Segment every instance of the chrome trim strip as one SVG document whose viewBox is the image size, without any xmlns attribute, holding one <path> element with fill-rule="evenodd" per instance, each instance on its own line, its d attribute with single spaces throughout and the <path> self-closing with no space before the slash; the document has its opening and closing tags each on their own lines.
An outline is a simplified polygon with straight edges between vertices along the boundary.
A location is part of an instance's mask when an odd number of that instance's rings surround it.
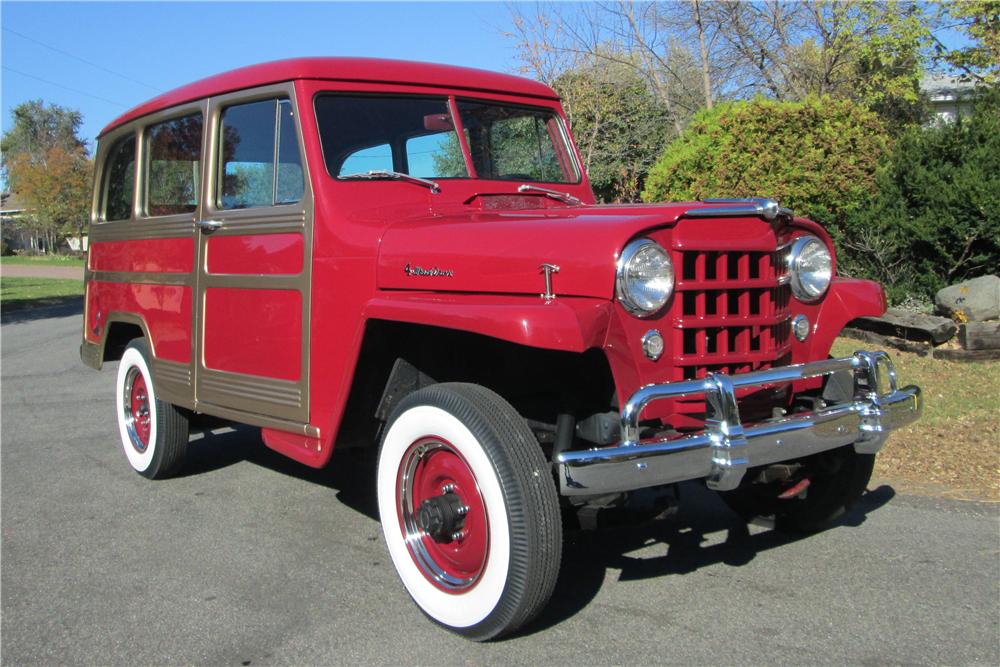
<svg viewBox="0 0 1000 667">
<path fill-rule="evenodd" d="M 890 431 L 916 421 L 922 410 L 921 388 L 912 385 L 899 389 L 891 359 L 883 352 L 859 351 L 849 358 L 827 360 L 737 375 L 711 374 L 704 379 L 646 386 L 634 393 L 622 410 L 622 441 L 610 447 L 560 453 L 556 458 L 562 495 L 591 495 L 623 491 L 705 477 L 709 488 L 728 491 L 738 486 L 747 468 L 798 458 L 833 448 L 852 444 L 858 453 L 874 454 L 882 447 Z M 796 381 L 848 370 L 854 374 L 854 399 L 819 410 L 748 425 L 740 422 L 735 392 L 740 388 Z M 706 394 L 707 417 L 704 431 L 678 437 L 639 439 L 639 418 L 643 409 L 654 400 Z"/>
</svg>

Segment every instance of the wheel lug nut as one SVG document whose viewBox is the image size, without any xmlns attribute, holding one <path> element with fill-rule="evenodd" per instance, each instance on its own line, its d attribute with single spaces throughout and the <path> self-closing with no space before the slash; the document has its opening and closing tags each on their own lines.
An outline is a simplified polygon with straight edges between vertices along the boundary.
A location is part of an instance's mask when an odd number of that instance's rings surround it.
<svg viewBox="0 0 1000 667">
<path fill-rule="evenodd" d="M 461 506 L 457 508 L 457 513 L 461 516 L 465 516 L 468 512 L 470 508 L 466 504 Z"/>
<path fill-rule="evenodd" d="M 446 494 L 454 492 L 456 488 L 454 484 L 446 484 L 442 489 L 442 493 Z"/>
<path fill-rule="evenodd" d="M 465 535 L 463 531 L 457 531 L 453 533 L 452 532 L 451 539 L 454 541 L 459 541 L 463 540 Z"/>
</svg>

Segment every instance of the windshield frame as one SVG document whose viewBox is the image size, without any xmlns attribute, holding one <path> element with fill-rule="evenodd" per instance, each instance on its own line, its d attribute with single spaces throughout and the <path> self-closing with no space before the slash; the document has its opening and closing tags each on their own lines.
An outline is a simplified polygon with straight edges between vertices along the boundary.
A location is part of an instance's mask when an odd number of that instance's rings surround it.
<svg viewBox="0 0 1000 667">
<path fill-rule="evenodd" d="M 322 140 L 321 117 L 316 104 L 323 97 L 367 97 L 429 99 L 445 101 L 462 153 L 467 174 L 462 176 L 435 176 L 432 180 L 445 182 L 452 181 L 487 182 L 513 184 L 541 184 L 563 187 L 579 186 L 585 182 L 585 173 L 564 116 L 557 101 L 553 105 L 537 104 L 516 100 L 512 95 L 502 95 L 503 99 L 486 96 L 446 93 L 430 93 L 333 89 L 317 91 L 313 97 L 313 111 L 316 129 L 320 139 L 320 152 L 324 170 L 335 181 L 343 183 L 352 182 L 356 183 L 375 182 L 371 180 L 344 178 L 331 172 L 325 155 L 326 147 Z M 458 106 L 459 101 L 532 111 L 552 116 L 570 169 L 574 172 L 575 180 L 558 181 L 527 179 L 502 179 L 481 177 L 476 170 L 471 150 Z M 553 149 L 559 154 L 559 148 L 553 140 Z"/>
</svg>

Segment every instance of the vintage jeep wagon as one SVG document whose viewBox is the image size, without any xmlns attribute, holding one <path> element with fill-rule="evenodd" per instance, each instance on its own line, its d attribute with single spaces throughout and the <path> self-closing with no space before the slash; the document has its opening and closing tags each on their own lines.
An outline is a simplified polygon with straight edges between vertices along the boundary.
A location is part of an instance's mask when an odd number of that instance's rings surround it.
<svg viewBox="0 0 1000 667">
<path fill-rule="evenodd" d="M 830 360 L 831 342 L 850 319 L 884 312 L 884 291 L 872 282 L 837 278 L 831 240 L 822 228 L 767 199 L 718 200 L 649 205 L 596 205 L 555 91 L 531 80 L 463 68 L 376 60 L 328 58 L 291 60 L 238 69 L 167 93 L 123 115 L 104 129 L 98 143 L 81 356 L 90 367 L 117 360 L 116 412 L 123 451 L 134 470 L 150 478 L 167 477 L 184 463 L 189 420 L 199 412 L 260 427 L 266 445 L 310 467 L 326 466 L 336 445 L 379 447 L 375 485 L 386 544 L 405 589 L 431 620 L 469 637 L 483 640 L 508 633 L 530 620 L 547 602 L 557 578 L 564 525 L 592 524 L 598 510 L 662 511 L 679 481 L 702 479 L 745 516 L 774 515 L 777 527 L 809 531 L 835 517 L 863 492 L 887 432 L 919 417 L 920 388 L 899 387 L 889 357 L 876 351 Z"/>
</svg>

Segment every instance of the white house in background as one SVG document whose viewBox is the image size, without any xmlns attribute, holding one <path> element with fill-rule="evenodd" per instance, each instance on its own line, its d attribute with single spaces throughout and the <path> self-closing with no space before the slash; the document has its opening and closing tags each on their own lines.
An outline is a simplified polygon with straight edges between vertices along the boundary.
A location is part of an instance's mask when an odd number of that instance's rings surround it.
<svg viewBox="0 0 1000 667">
<path fill-rule="evenodd" d="M 971 115 L 973 102 L 975 95 L 975 84 L 954 76 L 926 74 L 921 81 L 920 90 L 928 97 L 932 111 L 932 124 L 947 123 L 954 122 L 958 117 Z"/>
</svg>

